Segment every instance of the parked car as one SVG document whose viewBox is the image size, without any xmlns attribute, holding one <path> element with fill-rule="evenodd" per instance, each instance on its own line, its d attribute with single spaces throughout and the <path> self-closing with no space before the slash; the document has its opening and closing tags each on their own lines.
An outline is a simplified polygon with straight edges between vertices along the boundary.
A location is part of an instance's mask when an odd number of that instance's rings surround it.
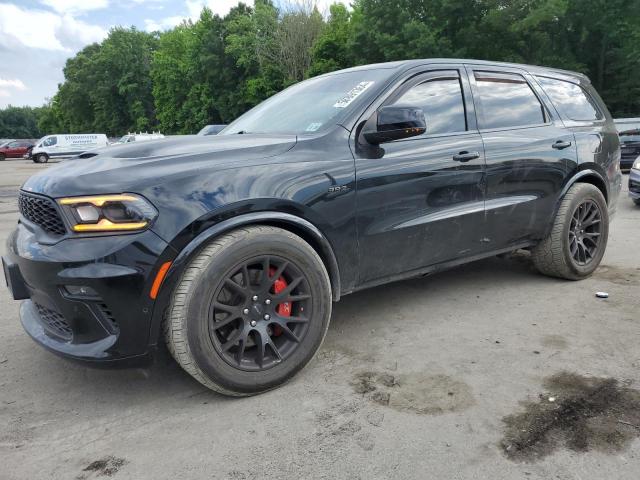
<svg viewBox="0 0 640 480">
<path fill-rule="evenodd" d="M 0 161 L 3 161 L 8 158 L 21 158 L 25 155 L 28 155 L 29 151 L 33 148 L 33 143 L 29 141 L 21 140 L 12 140 L 0 145 Z"/>
<path fill-rule="evenodd" d="M 156 140 L 165 138 L 165 136 L 159 132 L 147 133 L 148 132 L 143 133 L 141 132 L 139 133 L 129 133 L 120 138 L 115 144 L 120 144 L 143 141 Z"/>
<path fill-rule="evenodd" d="M 88 162 L 66 162 L 28 178 L 19 193 L 20 221 L 9 239 L 4 269 L 14 299 L 21 300 L 21 324 L 37 343 L 65 357 L 100 365 L 133 363 L 151 357 L 159 342 L 165 341 L 177 362 L 204 386 L 228 395 L 252 395 L 275 388 L 294 376 L 314 356 L 327 332 L 333 301 L 359 290 L 520 249 L 529 249 L 534 266 L 545 275 L 574 280 L 586 278 L 596 270 L 606 249 L 609 225 L 621 188 L 619 139 L 609 112 L 585 75 L 533 66 L 450 59 L 406 61 L 355 68 L 318 76 L 292 86 L 241 116 L 215 138 L 173 137 L 161 142 L 112 146 Z"/>
<path fill-rule="evenodd" d="M 201 136 L 216 135 L 222 131 L 227 125 L 217 124 L 213 124 L 215 125 L 207 125 L 200 130 L 197 134 L 197 135 Z"/>
<path fill-rule="evenodd" d="M 628 186 L 630 195 L 636 205 L 640 206 L 640 156 L 638 156 L 634 162 L 630 171 L 629 178 L 629 182 Z"/>
<path fill-rule="evenodd" d="M 640 154 L 640 118 L 624 118 L 622 119 L 615 119 L 615 123 L 619 133 L 621 145 L 621 169 L 624 171 L 629 171 L 634 161 Z"/>
<path fill-rule="evenodd" d="M 105 146 L 109 144 L 108 140 L 105 134 L 58 134 L 54 135 L 48 135 L 39 140 L 34 148 L 32 149 L 31 156 L 35 163 L 44 163 L 48 162 L 49 158 L 69 158 L 88 150 Z"/>
</svg>

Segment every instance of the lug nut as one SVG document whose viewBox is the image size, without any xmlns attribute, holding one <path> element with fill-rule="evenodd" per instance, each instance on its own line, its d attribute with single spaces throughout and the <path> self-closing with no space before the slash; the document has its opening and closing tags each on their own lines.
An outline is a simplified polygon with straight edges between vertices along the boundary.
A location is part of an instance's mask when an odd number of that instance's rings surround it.
<svg viewBox="0 0 640 480">
<path fill-rule="evenodd" d="M 265 302 L 266 305 L 270 305 L 271 304 L 271 300 L 270 299 L 266 299 Z"/>
<path fill-rule="evenodd" d="M 255 294 L 252 298 L 253 301 L 257 301 L 258 300 L 258 296 L 256 295 Z"/>
<path fill-rule="evenodd" d="M 270 319 L 270 315 L 269 314 L 265 314 L 264 317 L 265 320 L 269 320 Z"/>
<path fill-rule="evenodd" d="M 255 327 L 257 324 L 258 323 L 254 320 L 250 322 L 250 325 L 253 327 Z"/>
<path fill-rule="evenodd" d="M 250 309 L 247 308 L 243 309 L 243 314 L 245 314 L 245 315 L 249 314 L 249 310 Z"/>
</svg>

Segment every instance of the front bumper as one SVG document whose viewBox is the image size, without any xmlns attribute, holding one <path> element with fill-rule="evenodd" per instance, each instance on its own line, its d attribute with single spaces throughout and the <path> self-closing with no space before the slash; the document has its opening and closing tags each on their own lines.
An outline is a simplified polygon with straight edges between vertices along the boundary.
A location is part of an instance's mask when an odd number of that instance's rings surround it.
<svg viewBox="0 0 640 480">
<path fill-rule="evenodd" d="M 635 169 L 631 169 L 629 175 L 629 194 L 631 198 L 635 199 L 640 199 L 640 171 Z"/>
<path fill-rule="evenodd" d="M 34 231 L 22 221 L 7 240 L 7 255 L 3 259 L 5 274 L 15 299 L 26 299 L 20 307 L 20 316 L 23 327 L 36 342 L 55 353 L 71 359 L 104 365 L 136 363 L 149 357 L 157 339 L 150 339 L 153 308 L 153 301 L 149 295 L 154 276 L 162 262 L 171 260 L 172 251 L 164 241 L 151 231 L 134 234 L 86 238 L 68 238 L 52 245 L 43 245 L 35 240 Z M 85 287 L 83 292 L 76 287 Z"/>
</svg>

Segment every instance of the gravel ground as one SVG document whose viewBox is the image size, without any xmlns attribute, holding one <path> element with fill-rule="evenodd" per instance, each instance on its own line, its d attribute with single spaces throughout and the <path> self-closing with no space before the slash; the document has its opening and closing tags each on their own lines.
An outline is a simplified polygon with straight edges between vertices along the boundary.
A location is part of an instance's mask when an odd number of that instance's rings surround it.
<svg viewBox="0 0 640 480">
<path fill-rule="evenodd" d="M 150 370 L 92 370 L 64 361 L 36 346 L 23 331 L 18 321 L 18 305 L 0 288 L 0 462 L 2 479 L 83 479 L 111 477 L 121 479 L 257 479 L 303 478 L 358 479 L 389 478 L 594 479 L 598 478 L 637 479 L 640 466 L 640 356 L 640 251 L 638 247 L 640 212 L 624 192 L 611 230 L 608 250 L 601 267 L 592 278 L 579 282 L 560 281 L 535 274 L 525 254 L 485 260 L 430 277 L 405 281 L 348 296 L 335 305 L 332 323 L 320 353 L 289 385 L 261 396 L 244 399 L 228 399 L 205 390 L 164 354 Z M 47 167 L 20 160 L 0 163 L 0 240 L 2 244 L 18 218 L 14 193 L 29 174 Z M 608 291 L 609 299 L 595 299 L 595 291 Z"/>
</svg>

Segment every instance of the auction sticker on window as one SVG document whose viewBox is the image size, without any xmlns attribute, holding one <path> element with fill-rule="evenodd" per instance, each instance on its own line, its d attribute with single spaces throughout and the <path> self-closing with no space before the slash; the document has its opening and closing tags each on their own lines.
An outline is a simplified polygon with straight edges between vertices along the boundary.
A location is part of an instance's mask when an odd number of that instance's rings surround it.
<svg viewBox="0 0 640 480">
<path fill-rule="evenodd" d="M 351 104 L 354 100 L 371 86 L 375 83 L 372 80 L 367 82 L 361 82 L 348 92 L 333 105 L 334 108 L 344 108 Z"/>
<path fill-rule="evenodd" d="M 322 123 L 320 122 L 315 122 L 310 124 L 309 124 L 305 130 L 307 132 L 314 132 L 318 130 L 322 125 Z"/>
</svg>

